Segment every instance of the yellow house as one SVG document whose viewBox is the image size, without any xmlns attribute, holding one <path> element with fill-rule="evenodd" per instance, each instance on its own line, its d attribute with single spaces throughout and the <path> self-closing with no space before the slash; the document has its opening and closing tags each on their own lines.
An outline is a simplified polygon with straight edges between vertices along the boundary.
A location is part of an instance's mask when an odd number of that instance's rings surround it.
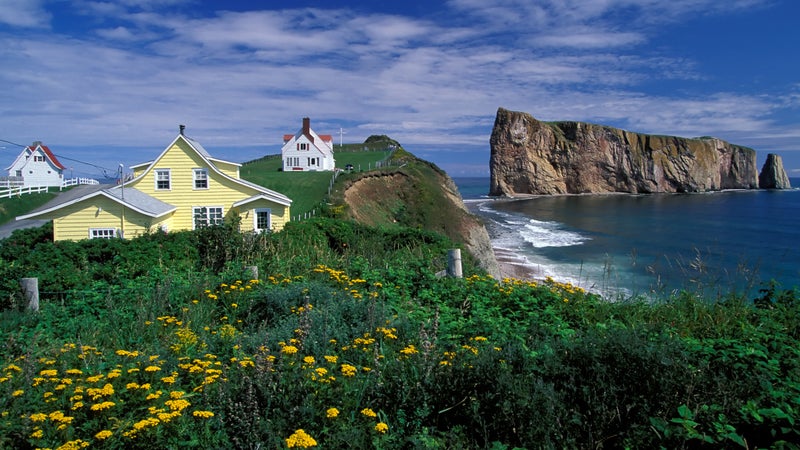
<svg viewBox="0 0 800 450">
<path fill-rule="evenodd" d="M 241 231 L 280 231 L 289 220 L 291 200 L 282 194 L 239 178 L 239 164 L 214 158 L 196 141 L 184 135 L 182 125 L 179 134 L 155 160 L 131 167 L 134 176 L 123 184 L 79 186 L 63 193 L 47 204 L 17 219 L 48 219 L 53 221 L 54 241 L 121 237 L 130 238 L 155 230 L 171 231 L 192 230 L 200 227 L 222 223 L 224 219 L 239 215 Z"/>
</svg>

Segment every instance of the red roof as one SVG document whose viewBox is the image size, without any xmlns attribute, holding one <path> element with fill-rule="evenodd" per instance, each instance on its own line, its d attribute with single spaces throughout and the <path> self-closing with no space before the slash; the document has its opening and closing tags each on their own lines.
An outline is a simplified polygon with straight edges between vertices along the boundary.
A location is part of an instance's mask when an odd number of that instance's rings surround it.
<svg viewBox="0 0 800 450">
<path fill-rule="evenodd" d="M 285 143 L 292 139 L 295 136 L 291 134 L 284 134 L 283 138 L 284 142 Z"/>
<path fill-rule="evenodd" d="M 43 144 L 38 144 L 37 147 L 40 147 L 50 161 L 58 168 L 62 170 L 66 170 L 66 167 L 62 165 L 48 147 Z M 33 152 L 37 148 L 29 145 L 27 148 Z"/>
<path fill-rule="evenodd" d="M 332 136 L 330 135 L 319 135 L 320 138 L 324 141 L 332 141 Z"/>
</svg>

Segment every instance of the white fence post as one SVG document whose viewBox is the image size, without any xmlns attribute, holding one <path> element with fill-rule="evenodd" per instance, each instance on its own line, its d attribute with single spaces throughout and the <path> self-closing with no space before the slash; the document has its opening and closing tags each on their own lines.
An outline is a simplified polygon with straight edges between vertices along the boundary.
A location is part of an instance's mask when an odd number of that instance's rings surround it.
<svg viewBox="0 0 800 450">
<path fill-rule="evenodd" d="M 460 249 L 452 249 L 448 251 L 448 260 L 447 275 L 451 277 L 458 278 L 463 278 L 462 268 L 461 255 Z"/>
<path fill-rule="evenodd" d="M 39 309 L 39 301 L 38 278 L 21 278 L 20 283 L 23 293 L 23 294 L 28 303 L 28 309 L 37 313 Z"/>
</svg>

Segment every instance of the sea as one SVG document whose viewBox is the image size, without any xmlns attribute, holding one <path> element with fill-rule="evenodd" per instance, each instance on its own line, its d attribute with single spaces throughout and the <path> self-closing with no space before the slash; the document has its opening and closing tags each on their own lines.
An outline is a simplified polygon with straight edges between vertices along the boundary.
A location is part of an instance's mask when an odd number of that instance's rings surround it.
<svg viewBox="0 0 800 450">
<path fill-rule="evenodd" d="M 499 254 L 510 255 L 538 278 L 551 277 L 557 281 L 571 283 L 611 299 L 621 299 L 637 297 L 660 298 L 683 291 L 720 298 L 733 294 L 757 299 L 770 285 L 780 289 L 800 288 L 800 190 L 800 178 L 790 178 L 793 190 L 733 190 L 709 193 L 671 194 L 609 194 L 541 196 L 523 199 L 489 198 L 489 178 L 454 178 L 466 205 L 473 213 L 483 218 L 493 246 Z"/>
</svg>

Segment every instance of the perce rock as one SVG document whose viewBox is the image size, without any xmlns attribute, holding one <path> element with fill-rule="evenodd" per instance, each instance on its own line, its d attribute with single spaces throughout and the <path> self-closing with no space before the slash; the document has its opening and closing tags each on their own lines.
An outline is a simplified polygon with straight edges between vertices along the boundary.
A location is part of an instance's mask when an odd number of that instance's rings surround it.
<svg viewBox="0 0 800 450">
<path fill-rule="evenodd" d="M 790 189 L 791 187 L 789 179 L 782 162 L 782 158 L 778 155 L 774 154 L 768 154 L 765 162 L 759 175 L 759 187 L 762 189 Z"/>
<path fill-rule="evenodd" d="M 577 122 L 563 122 L 547 123 L 539 121 L 528 114 L 499 108 L 491 137 L 490 184 L 490 195 L 548 194 L 698 192 L 728 189 L 758 189 L 758 175 L 755 150 L 731 144 L 715 138 L 686 138 L 640 134 L 606 126 Z"/>
</svg>

